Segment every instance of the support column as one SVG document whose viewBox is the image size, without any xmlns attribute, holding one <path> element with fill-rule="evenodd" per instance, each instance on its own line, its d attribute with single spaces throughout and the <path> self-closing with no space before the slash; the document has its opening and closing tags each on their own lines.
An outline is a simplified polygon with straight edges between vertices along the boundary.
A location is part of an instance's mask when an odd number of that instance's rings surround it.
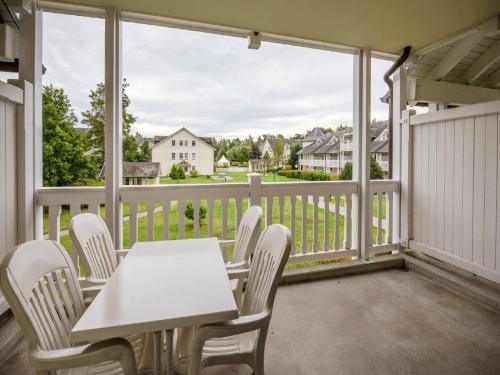
<svg viewBox="0 0 500 375">
<path fill-rule="evenodd" d="M 22 88 L 26 88 L 24 96 L 24 104 L 25 110 L 22 114 L 27 116 L 21 120 L 26 123 L 22 125 L 31 127 L 30 132 L 31 137 L 30 144 L 25 146 L 32 148 L 32 152 L 28 157 L 32 158 L 32 162 L 25 162 L 30 168 L 25 170 L 26 177 L 23 180 L 32 185 L 29 190 L 36 194 L 36 191 L 43 186 L 43 159 L 42 146 L 43 142 L 42 121 L 42 27 L 42 13 L 38 10 L 36 1 L 33 1 L 31 14 L 22 14 L 20 21 L 20 32 L 19 36 L 20 40 L 19 63 L 19 80 L 13 83 Z M 27 223 L 32 223 L 33 227 L 33 231 L 27 230 L 26 234 L 28 240 L 31 236 L 36 239 L 43 239 L 43 208 L 37 205 L 33 196 L 32 197 L 29 204 L 32 209 L 33 218 L 27 219 Z M 24 86 L 24 81 L 28 81 L 31 85 Z"/>
<path fill-rule="evenodd" d="M 371 53 L 370 49 L 362 49 L 354 57 L 354 101 L 353 144 L 353 181 L 358 181 L 358 195 L 353 197 L 353 248 L 358 248 L 358 255 L 360 259 L 369 260 L 369 254 L 371 238 L 372 222 L 372 216 L 370 186 L 370 132 L 371 110 L 370 102 L 371 100 Z"/>
<path fill-rule="evenodd" d="M 393 95 L 392 99 L 393 103 L 393 125 L 393 148 L 392 152 L 393 158 L 392 178 L 397 181 L 401 181 L 401 133 L 402 111 L 406 109 L 407 105 L 407 81 L 405 69 L 401 67 L 393 74 Z M 389 239 L 392 243 L 399 243 L 401 219 L 400 218 L 401 196 L 400 192 L 394 194 L 393 205 L 393 215 L 391 219 L 393 226 L 393 238 Z"/>
<path fill-rule="evenodd" d="M 106 8 L 105 17 L 105 153 L 105 168 L 106 172 L 105 185 L 106 221 L 116 248 L 121 250 L 122 246 L 122 206 L 120 200 L 120 188 L 122 181 L 122 144 L 121 140 L 122 136 L 122 96 L 121 43 L 121 24 L 119 12 L 113 8 Z"/>
</svg>

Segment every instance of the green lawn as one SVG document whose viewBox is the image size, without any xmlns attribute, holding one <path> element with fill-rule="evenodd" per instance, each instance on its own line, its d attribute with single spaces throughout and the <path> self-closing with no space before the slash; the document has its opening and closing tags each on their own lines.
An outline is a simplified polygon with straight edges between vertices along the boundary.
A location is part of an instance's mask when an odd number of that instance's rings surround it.
<svg viewBox="0 0 500 375">
<path fill-rule="evenodd" d="M 224 183 L 224 180 L 217 180 L 213 179 L 208 176 L 199 176 L 194 178 L 188 177 L 183 180 L 173 180 L 167 177 L 163 176 L 159 179 L 161 184 L 192 184 L 215 183 Z M 228 172 L 223 174 L 228 177 L 226 183 L 240 183 L 248 181 L 248 172 Z M 277 174 L 275 175 L 269 171 L 267 174 L 262 176 L 262 182 L 280 182 L 301 181 L 297 179 L 288 178 Z"/>
</svg>

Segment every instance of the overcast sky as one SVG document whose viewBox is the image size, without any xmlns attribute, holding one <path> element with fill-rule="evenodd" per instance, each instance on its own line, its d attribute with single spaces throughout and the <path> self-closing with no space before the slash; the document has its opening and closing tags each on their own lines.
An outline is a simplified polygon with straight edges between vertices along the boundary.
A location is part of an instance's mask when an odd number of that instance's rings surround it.
<svg viewBox="0 0 500 375">
<path fill-rule="evenodd" d="M 259 50 L 248 50 L 246 39 L 141 24 L 123 23 L 123 75 L 130 84 L 128 92 L 132 102 L 131 112 L 138 117 L 134 129 L 145 136 L 169 134 L 183 125 L 201 136 L 247 137 L 268 133 L 281 133 L 287 136 L 305 132 L 315 126 L 336 126 L 340 124 L 352 125 L 352 55 L 264 42 Z M 44 85 L 51 83 L 64 89 L 78 115 L 89 106 L 88 94 L 96 83 L 104 80 L 104 20 L 44 13 L 44 34 L 43 61 L 47 71 L 43 78 Z M 372 118 L 387 119 L 387 107 L 378 100 L 387 91 L 382 77 L 391 62 L 373 59 L 372 68 Z"/>
</svg>

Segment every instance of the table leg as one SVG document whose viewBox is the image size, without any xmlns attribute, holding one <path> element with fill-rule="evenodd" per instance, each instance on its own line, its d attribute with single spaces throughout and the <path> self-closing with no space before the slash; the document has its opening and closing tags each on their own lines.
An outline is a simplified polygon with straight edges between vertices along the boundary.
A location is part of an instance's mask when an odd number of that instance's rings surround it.
<svg viewBox="0 0 500 375">
<path fill-rule="evenodd" d="M 173 334 L 174 332 L 171 328 L 170 330 L 166 330 L 166 366 L 167 372 L 166 370 L 167 375 L 174 375 L 173 351 Z"/>
<path fill-rule="evenodd" d="M 154 374 L 157 375 L 161 375 L 163 374 L 161 362 L 161 357 L 162 345 L 161 341 L 162 333 L 161 331 L 156 331 L 158 332 L 154 332 L 153 336 L 154 340 Z"/>
</svg>

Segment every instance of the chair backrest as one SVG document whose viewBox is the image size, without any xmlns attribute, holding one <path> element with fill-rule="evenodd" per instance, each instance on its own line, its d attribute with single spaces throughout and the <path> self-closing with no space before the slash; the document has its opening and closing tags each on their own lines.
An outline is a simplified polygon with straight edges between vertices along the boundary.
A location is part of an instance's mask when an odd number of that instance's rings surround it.
<svg viewBox="0 0 500 375">
<path fill-rule="evenodd" d="M 250 268 L 248 280 L 243 299 L 241 311 L 242 315 L 256 314 L 268 310 L 272 310 L 276 293 L 281 277 L 282 273 L 290 255 L 291 247 L 291 236 L 288 228 L 280 224 L 274 224 L 266 228 L 261 235 L 257 244 L 253 259 Z"/>
<path fill-rule="evenodd" d="M 232 263 L 237 263 L 247 261 L 254 250 L 259 237 L 259 233 L 260 225 L 263 213 L 262 212 L 262 208 L 258 206 L 250 206 L 243 216 L 239 225 L 235 241 Z"/>
<path fill-rule="evenodd" d="M 83 313 L 85 309 L 82 293 L 73 264 L 65 249 L 58 243 L 46 240 L 36 240 L 27 242 L 14 248 L 5 258 L 0 266 L 0 283 L 1 289 L 19 324 L 29 342 L 31 348 L 39 347 L 45 350 L 63 349 L 70 346 L 69 333 Z"/>
<path fill-rule="evenodd" d="M 104 221 L 100 216 L 90 213 L 81 213 L 73 217 L 69 226 L 69 231 L 73 244 L 73 248 L 77 251 L 79 256 L 83 262 L 86 273 L 86 279 L 94 281 L 103 281 L 109 279 L 118 265 L 115 249 L 111 237 L 110 233 Z"/>
</svg>

